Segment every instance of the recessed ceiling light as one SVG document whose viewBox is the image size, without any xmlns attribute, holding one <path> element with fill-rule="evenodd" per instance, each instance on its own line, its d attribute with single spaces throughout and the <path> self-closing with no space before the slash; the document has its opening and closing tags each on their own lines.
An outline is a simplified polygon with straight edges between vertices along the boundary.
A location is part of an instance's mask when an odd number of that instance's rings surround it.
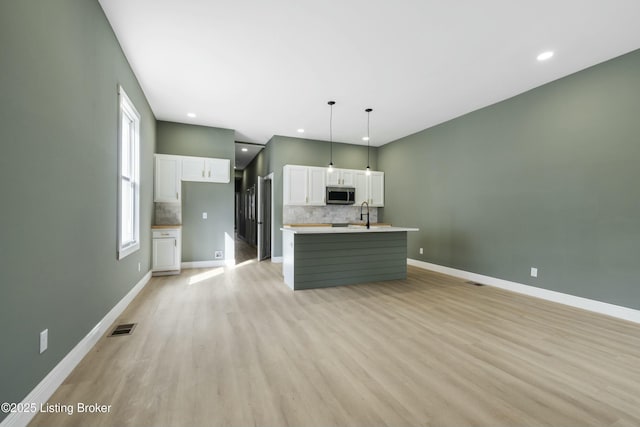
<svg viewBox="0 0 640 427">
<path fill-rule="evenodd" d="M 302 128 L 300 128 L 296 130 L 298 131 L 296 132 L 300 133 L 304 133 L 306 131 Z"/>
<path fill-rule="evenodd" d="M 195 118 L 196 116 L 196 114 L 194 113 L 187 113 L 187 116 L 191 118 Z"/>
<path fill-rule="evenodd" d="M 241 148 L 241 151 L 246 152 L 248 151 L 248 148 Z"/>
<path fill-rule="evenodd" d="M 362 138 L 363 141 L 368 141 L 370 138 L 366 136 L 365 136 L 363 137 Z"/>
<path fill-rule="evenodd" d="M 550 59 L 552 56 L 553 58 L 554 52 L 552 51 L 546 51 L 541 53 L 537 56 L 537 60 L 540 61 L 544 61 Z"/>
</svg>

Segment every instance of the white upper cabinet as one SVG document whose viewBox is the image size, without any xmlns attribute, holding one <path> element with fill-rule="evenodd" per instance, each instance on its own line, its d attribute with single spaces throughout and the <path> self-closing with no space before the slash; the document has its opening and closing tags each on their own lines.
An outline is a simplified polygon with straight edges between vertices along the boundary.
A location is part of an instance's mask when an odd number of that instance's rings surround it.
<svg viewBox="0 0 640 427">
<path fill-rule="evenodd" d="M 192 181 L 214 183 L 230 183 L 230 159 L 207 158 L 184 156 L 157 154 L 155 156 L 155 170 L 154 179 L 155 183 L 154 202 L 177 203 L 181 202 L 181 181 Z"/>
<path fill-rule="evenodd" d="M 181 169 L 181 163 L 179 157 L 166 155 L 155 155 L 155 185 L 154 202 L 179 203 L 181 200 L 181 187 L 180 183 Z"/>
<path fill-rule="evenodd" d="M 208 158 L 210 159 L 206 159 L 206 163 L 205 168 L 207 177 L 210 182 L 225 183 L 230 183 L 230 159 Z"/>
<path fill-rule="evenodd" d="M 384 207 L 384 172 L 372 171 L 368 177 L 368 182 L 369 205 L 372 207 Z"/>
<path fill-rule="evenodd" d="M 368 185 L 368 177 L 364 171 L 358 171 L 354 173 L 355 200 L 355 205 L 360 205 L 364 202 L 369 200 Z"/>
<path fill-rule="evenodd" d="M 362 170 L 334 169 L 330 174 L 325 167 L 317 167 L 286 165 L 283 170 L 283 205 L 318 206 L 326 205 L 326 186 L 346 186 L 355 188 L 355 204 L 359 205 L 366 201 L 372 207 L 384 207 L 384 172 L 373 171 L 368 175 Z"/>
<path fill-rule="evenodd" d="M 230 182 L 230 159 L 224 159 L 193 157 L 180 156 L 182 159 L 182 180 L 187 181 L 225 183 Z"/>
<path fill-rule="evenodd" d="M 288 165 L 283 168 L 283 201 L 284 205 L 293 205 L 320 206 L 325 205 L 326 183 L 326 168 Z"/>
<path fill-rule="evenodd" d="M 286 165 L 283 170 L 283 203 L 286 205 L 306 205 L 308 198 L 307 182 L 308 168 L 304 166 L 294 166 Z"/>
<path fill-rule="evenodd" d="M 318 206 L 325 205 L 326 189 L 326 168 L 316 167 L 308 167 L 308 195 L 307 204 Z"/>
<path fill-rule="evenodd" d="M 206 171 L 206 159 L 197 157 L 181 157 L 182 161 L 182 174 L 181 179 L 184 181 L 205 181 Z"/>
<path fill-rule="evenodd" d="M 356 201 L 356 205 L 359 205 L 366 201 L 370 207 L 384 207 L 384 172 L 372 171 L 368 176 L 365 171 L 354 171 L 354 182 Z"/>
<path fill-rule="evenodd" d="M 326 173 L 326 185 L 329 186 L 336 186 L 340 185 L 340 175 L 336 169 L 329 171 L 327 168 Z"/>
<path fill-rule="evenodd" d="M 322 168 L 326 171 L 326 186 L 344 186 L 353 187 L 355 184 L 355 173 L 358 172 L 354 170 L 342 169 L 335 169 L 330 172 L 326 168 Z"/>
</svg>

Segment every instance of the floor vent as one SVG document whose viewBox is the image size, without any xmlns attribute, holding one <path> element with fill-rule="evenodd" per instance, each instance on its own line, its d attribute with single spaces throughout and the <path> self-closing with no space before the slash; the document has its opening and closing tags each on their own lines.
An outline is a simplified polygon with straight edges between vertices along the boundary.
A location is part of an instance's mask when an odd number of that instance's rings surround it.
<svg viewBox="0 0 640 427">
<path fill-rule="evenodd" d="M 484 286 L 483 284 L 471 281 L 469 281 L 464 283 L 472 285 L 477 286 Z"/>
<path fill-rule="evenodd" d="M 121 324 L 116 326 L 113 330 L 109 336 L 115 336 L 128 335 L 132 334 L 134 328 L 135 328 L 136 324 L 134 323 L 130 323 L 126 324 Z"/>
</svg>

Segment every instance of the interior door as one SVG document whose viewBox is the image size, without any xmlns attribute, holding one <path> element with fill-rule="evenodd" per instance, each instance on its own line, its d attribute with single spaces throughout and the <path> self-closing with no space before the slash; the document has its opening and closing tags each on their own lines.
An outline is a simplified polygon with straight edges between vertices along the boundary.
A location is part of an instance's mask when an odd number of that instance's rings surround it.
<svg viewBox="0 0 640 427">
<path fill-rule="evenodd" d="M 271 198 L 272 192 L 272 179 L 264 180 L 263 191 L 263 201 L 262 205 L 263 217 L 263 222 L 261 242 L 262 243 L 261 260 L 271 258 L 271 228 L 272 220 L 271 216 L 272 202 Z"/>
<path fill-rule="evenodd" d="M 271 241 L 271 180 L 260 177 L 258 178 L 257 217 L 257 244 L 258 260 L 270 259 Z"/>
<path fill-rule="evenodd" d="M 257 245 L 256 237 L 257 233 L 256 220 L 256 205 L 255 201 L 256 197 L 256 190 L 254 185 L 249 190 L 249 210 L 250 222 L 251 226 L 250 227 L 250 231 L 249 242 L 253 245 Z"/>
</svg>

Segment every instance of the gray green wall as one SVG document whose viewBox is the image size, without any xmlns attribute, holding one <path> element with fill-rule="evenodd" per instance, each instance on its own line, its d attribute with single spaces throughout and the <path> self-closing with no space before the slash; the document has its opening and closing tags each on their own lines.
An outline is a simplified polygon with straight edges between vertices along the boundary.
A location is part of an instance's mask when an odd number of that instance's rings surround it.
<svg viewBox="0 0 640 427">
<path fill-rule="evenodd" d="M 635 51 L 502 102 L 385 145 L 379 150 L 379 167 L 386 173 L 384 220 L 400 225 L 420 227 L 420 233 L 409 233 L 409 257 L 437 264 L 633 308 L 640 309 L 640 261 L 640 51 Z M 529 276 L 531 266 L 539 268 L 539 278 Z M 424 247 L 424 256 L 418 253 L 419 247 Z"/>
<path fill-rule="evenodd" d="M 242 180 L 241 191 L 244 192 L 253 185 L 257 186 L 258 177 L 263 177 L 267 175 L 272 171 L 271 162 L 271 156 L 273 144 L 269 141 L 265 146 L 242 172 Z"/>
<path fill-rule="evenodd" d="M 2 146 L 0 161 L 2 243 L 0 247 L 0 324 L 5 328 L 0 353 L 0 402 L 20 402 L 150 269 L 150 228 L 152 219 L 153 155 L 155 147 L 155 118 L 97 0 L 61 0 L 49 2 L 30 1 L 0 1 L 0 100 L 0 139 Z M 116 259 L 117 168 L 117 84 L 122 85 L 141 115 L 141 249 L 120 261 Z M 49 328 L 49 349 L 39 355 L 39 332 Z"/>
<path fill-rule="evenodd" d="M 330 151 L 329 142 L 325 141 L 313 140 L 280 136 L 274 136 L 267 144 L 265 148 L 244 171 L 243 190 L 256 183 L 258 176 L 263 176 L 274 171 L 273 188 L 275 189 L 273 202 L 274 208 L 274 250 L 273 257 L 282 257 L 282 234 L 279 230 L 282 226 L 283 180 L 283 167 L 288 164 L 325 167 L 329 163 Z M 341 143 L 333 143 L 333 163 L 336 168 L 353 169 L 365 169 L 367 164 L 367 146 Z M 371 146 L 370 157 L 370 165 L 373 170 L 377 170 L 378 162 L 378 149 Z"/>
<path fill-rule="evenodd" d="M 214 260 L 214 252 L 221 249 L 227 259 L 234 259 L 233 246 L 228 247 L 228 239 L 234 240 L 234 174 L 231 174 L 230 183 L 210 183 L 182 182 L 182 262 L 189 262 Z M 235 146 L 233 130 L 161 121 L 157 121 L 157 153 L 179 155 L 230 159 L 232 166 L 235 162 Z M 208 218 L 202 219 L 202 212 L 207 212 Z"/>
</svg>

